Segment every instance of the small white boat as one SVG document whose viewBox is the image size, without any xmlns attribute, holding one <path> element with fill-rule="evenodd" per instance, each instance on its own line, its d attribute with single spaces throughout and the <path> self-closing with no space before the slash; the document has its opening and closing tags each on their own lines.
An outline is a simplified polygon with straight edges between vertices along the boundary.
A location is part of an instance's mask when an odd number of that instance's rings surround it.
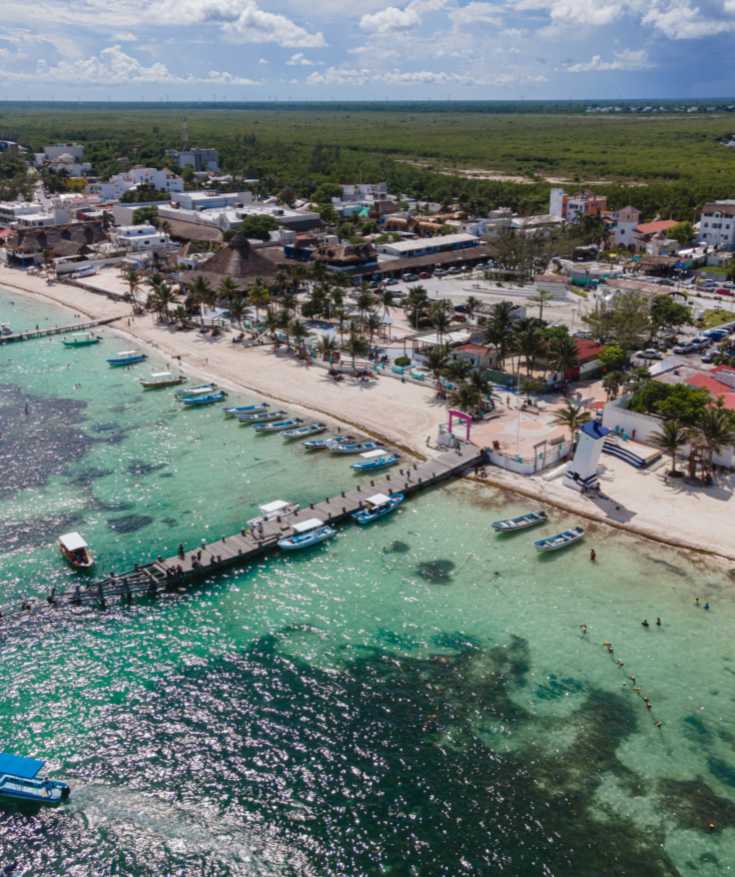
<svg viewBox="0 0 735 877">
<path fill-rule="evenodd" d="M 349 442 L 353 442 L 357 440 L 354 436 L 346 435 L 337 435 L 332 437 L 325 437 L 317 439 L 310 439 L 303 442 L 304 448 L 309 451 L 315 451 L 328 449 L 334 444 Z"/>
<path fill-rule="evenodd" d="M 197 395 L 206 395 L 215 391 L 218 386 L 216 383 L 212 382 L 182 389 L 176 391 L 175 395 L 178 399 L 184 396 L 189 397 Z"/>
<path fill-rule="evenodd" d="M 547 514 L 543 511 L 536 511 L 523 514 L 512 518 L 496 521 L 492 523 L 493 529 L 499 533 L 503 533 L 514 532 L 531 528 L 547 521 Z"/>
<path fill-rule="evenodd" d="M 315 422 L 298 427 L 284 432 L 283 435 L 284 439 L 289 440 L 304 438 L 311 435 L 315 435 L 324 432 L 327 428 L 326 424 L 319 422 Z"/>
<path fill-rule="evenodd" d="M 238 419 L 241 425 L 248 426 L 248 425 L 264 423 L 281 420 L 287 417 L 287 412 L 283 410 L 271 411 L 264 409 L 261 411 L 256 411 L 238 415 Z"/>
<path fill-rule="evenodd" d="M 255 429 L 258 434 L 265 434 L 294 429 L 303 423 L 303 419 L 299 418 L 289 418 L 278 420 L 267 423 L 256 424 Z"/>
<path fill-rule="evenodd" d="M 585 530 L 581 527 L 576 527 L 564 531 L 558 534 L 535 541 L 534 546 L 541 552 L 550 552 L 559 550 L 569 546 L 583 539 Z"/>
<path fill-rule="evenodd" d="M 298 504 L 281 500 L 275 500 L 259 506 L 260 516 L 246 521 L 251 528 L 262 524 L 263 525 L 283 517 L 296 514 L 299 510 L 300 506 Z"/>
<path fill-rule="evenodd" d="M 72 567 L 79 570 L 88 570 L 92 568 L 95 563 L 88 545 L 81 535 L 75 531 L 59 536 L 58 543 L 61 554 Z"/>
<path fill-rule="evenodd" d="M 361 454 L 368 451 L 384 449 L 382 443 L 370 440 L 365 441 L 347 442 L 333 442 L 328 445 L 330 452 L 334 454 L 350 455 L 357 454 Z"/>
<path fill-rule="evenodd" d="M 154 372 L 148 377 L 140 380 L 142 387 L 147 390 L 173 386 L 186 382 L 185 376 L 168 371 Z"/>
<path fill-rule="evenodd" d="M 360 456 L 364 459 L 350 465 L 356 472 L 373 471 L 389 467 L 396 464 L 400 459 L 400 454 L 396 452 L 388 452 L 383 448 L 373 450 L 364 452 Z"/>
<path fill-rule="evenodd" d="M 405 501 L 405 496 L 401 492 L 390 496 L 383 494 L 377 494 L 366 499 L 365 503 L 365 507 L 353 513 L 351 516 L 359 525 L 366 525 L 395 511 Z"/>
<path fill-rule="evenodd" d="M 232 418 L 242 414 L 265 411 L 269 408 L 269 403 L 264 402 L 262 403 L 255 403 L 244 405 L 227 407 L 223 409 L 225 418 Z"/>
<path fill-rule="evenodd" d="M 301 550 L 319 544 L 335 536 L 337 531 L 316 517 L 293 525 L 294 535 L 286 537 L 278 541 L 278 547 L 285 551 Z"/>
</svg>

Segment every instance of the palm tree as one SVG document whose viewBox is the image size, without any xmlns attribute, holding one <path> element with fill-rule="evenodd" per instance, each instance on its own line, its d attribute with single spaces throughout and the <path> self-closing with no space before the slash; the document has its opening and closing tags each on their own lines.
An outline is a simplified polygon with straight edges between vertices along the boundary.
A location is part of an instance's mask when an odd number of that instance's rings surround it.
<svg viewBox="0 0 735 877">
<path fill-rule="evenodd" d="M 535 318 L 525 318 L 517 322 L 514 333 L 517 341 L 519 351 L 526 361 L 526 372 L 529 377 L 539 355 L 543 352 L 545 345 L 541 322 Z"/>
<path fill-rule="evenodd" d="M 676 468 L 676 455 L 678 450 L 688 442 L 690 435 L 689 430 L 681 424 L 681 422 L 675 419 L 668 419 L 663 421 L 662 428 L 651 435 L 651 440 L 654 445 L 670 454 L 672 463 L 669 475 L 675 477 L 680 474 Z"/>
<path fill-rule="evenodd" d="M 259 277 L 248 294 L 248 302 L 255 310 L 255 317 L 256 325 L 259 321 L 259 309 L 268 307 L 271 298 L 269 290 L 263 284 Z"/>
<path fill-rule="evenodd" d="M 279 328 L 280 322 L 278 315 L 273 308 L 269 307 L 266 312 L 265 325 L 266 331 L 270 334 L 274 347 L 274 349 L 278 347 L 278 337 L 277 333 Z"/>
<path fill-rule="evenodd" d="M 299 319 L 294 318 L 290 323 L 289 326 L 290 333 L 293 338 L 300 353 L 304 353 L 304 341 L 308 334 L 307 330 L 303 322 Z"/>
<path fill-rule="evenodd" d="M 124 278 L 128 286 L 128 297 L 131 302 L 135 302 L 136 294 L 140 290 L 141 283 L 141 278 L 138 271 L 133 267 L 125 269 Z"/>
<path fill-rule="evenodd" d="M 603 378 L 602 384 L 609 400 L 616 399 L 625 381 L 625 377 L 623 373 L 619 371 L 613 371 L 606 374 Z"/>
<path fill-rule="evenodd" d="M 373 348 L 373 340 L 375 335 L 380 329 L 383 324 L 380 316 L 374 312 L 370 312 L 365 323 L 365 328 L 368 334 L 369 346 Z"/>
<path fill-rule="evenodd" d="M 353 372 L 356 368 L 356 356 L 364 356 L 368 351 L 368 346 L 366 341 L 359 333 L 353 324 L 350 325 L 350 333 L 346 347 L 351 357 Z"/>
<path fill-rule="evenodd" d="M 195 279 L 190 290 L 193 301 L 200 311 L 200 317 L 202 325 L 204 325 L 203 308 L 205 305 L 210 306 L 214 304 L 216 300 L 216 294 L 204 276 L 199 275 Z"/>
<path fill-rule="evenodd" d="M 439 344 L 442 344 L 444 336 L 451 323 L 451 302 L 445 299 L 436 302 L 431 305 L 430 312 L 430 317 L 433 325 L 437 333 Z"/>
<path fill-rule="evenodd" d="M 481 305 L 481 301 L 474 296 L 469 295 L 465 302 L 466 314 L 471 319 L 474 315 Z"/>
<path fill-rule="evenodd" d="M 454 390 L 449 394 L 449 403 L 454 407 L 469 414 L 473 415 L 477 413 L 481 410 L 483 399 L 482 394 L 472 383 L 463 382 Z"/>
<path fill-rule="evenodd" d="M 710 406 L 704 410 L 693 432 L 693 437 L 706 448 L 708 475 L 712 472 L 714 455 L 727 446 L 735 443 L 735 420 L 730 412 L 724 406 L 722 397 L 720 397 L 716 405 Z"/>
<path fill-rule="evenodd" d="M 409 321 L 417 331 L 426 311 L 428 303 L 428 295 L 426 291 L 421 285 L 410 287 L 406 301 L 405 307 L 409 314 Z"/>
<path fill-rule="evenodd" d="M 543 320 L 543 312 L 545 303 L 553 298 L 553 296 L 550 292 L 543 290 L 538 290 L 535 294 L 529 297 L 528 301 L 532 302 L 539 305 L 539 320 Z"/>
<path fill-rule="evenodd" d="M 238 296 L 231 301 L 229 305 L 230 318 L 237 322 L 238 326 L 242 329 L 242 319 L 245 312 L 245 298 L 242 296 Z"/>
<path fill-rule="evenodd" d="M 572 337 L 566 334 L 564 335 L 554 336 L 551 340 L 549 348 L 549 364 L 553 369 L 561 374 L 563 383 L 566 384 L 567 380 L 567 374 L 578 367 L 579 363 L 576 343 Z"/>
<path fill-rule="evenodd" d="M 218 290 L 218 294 L 220 298 L 230 304 L 241 291 L 231 276 L 225 276 L 221 282 Z"/>
<path fill-rule="evenodd" d="M 553 422 L 557 425 L 561 425 L 567 427 L 570 433 L 570 446 L 573 446 L 576 433 L 581 426 L 589 421 L 591 417 L 590 412 L 584 409 L 582 405 L 571 400 L 566 400 L 564 407 L 555 412 Z"/>
<path fill-rule="evenodd" d="M 388 287 L 383 287 L 380 292 L 380 303 L 383 309 L 384 318 L 390 316 L 390 308 L 393 304 L 394 298 L 394 292 Z"/>
<path fill-rule="evenodd" d="M 365 320 L 365 314 L 373 307 L 375 299 L 372 293 L 367 288 L 363 286 L 357 298 L 356 305 L 361 318 L 361 319 Z"/>
<path fill-rule="evenodd" d="M 495 347 L 497 351 L 497 360 L 501 370 L 513 344 L 514 330 L 513 314 L 516 308 L 511 302 L 503 301 L 494 305 L 485 330 L 485 341 Z"/>
</svg>

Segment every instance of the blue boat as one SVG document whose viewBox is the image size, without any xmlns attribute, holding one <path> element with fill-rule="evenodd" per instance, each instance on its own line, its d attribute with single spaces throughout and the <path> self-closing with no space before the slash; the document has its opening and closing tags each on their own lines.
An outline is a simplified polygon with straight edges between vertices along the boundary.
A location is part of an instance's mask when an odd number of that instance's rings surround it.
<svg viewBox="0 0 735 877">
<path fill-rule="evenodd" d="M 207 395 L 217 390 L 218 389 L 217 384 L 210 382 L 204 384 L 183 388 L 176 391 L 174 396 L 178 399 L 185 397 L 190 397 L 196 395 Z"/>
<path fill-rule="evenodd" d="M 319 422 L 313 422 L 287 431 L 283 433 L 283 438 L 287 440 L 292 440 L 305 437 L 311 435 L 315 435 L 324 432 L 327 428 L 326 424 Z"/>
<path fill-rule="evenodd" d="M 139 351 L 131 350 L 133 351 L 123 351 L 113 356 L 107 358 L 108 364 L 112 367 L 120 367 L 134 364 L 145 361 L 148 355 Z"/>
<path fill-rule="evenodd" d="M 68 799 L 70 794 L 70 787 L 65 782 L 44 778 L 38 778 L 38 774 L 45 765 L 44 761 L 28 758 L 7 753 L 0 753 L 0 801 L 48 807 L 57 806 Z"/>
<path fill-rule="evenodd" d="M 381 443 L 374 441 L 362 441 L 360 442 L 333 442 L 328 445 L 330 452 L 336 454 L 351 455 L 384 448 Z"/>
<path fill-rule="evenodd" d="M 269 408 L 269 403 L 263 402 L 224 408 L 224 413 L 226 418 L 232 418 L 242 414 L 265 411 Z"/>
<path fill-rule="evenodd" d="M 315 439 L 311 439 L 303 442 L 303 447 L 310 451 L 323 450 L 329 448 L 333 444 L 357 441 L 354 436 L 344 435 L 337 435 L 330 437 L 326 437 Z"/>
<path fill-rule="evenodd" d="M 363 460 L 351 464 L 351 468 L 359 472 L 379 470 L 393 465 L 400 460 L 400 454 L 396 452 L 385 452 L 382 448 L 362 453 Z"/>
<path fill-rule="evenodd" d="M 303 418 L 289 418 L 270 422 L 255 424 L 255 431 L 259 434 L 266 434 L 294 429 L 303 423 Z"/>
<path fill-rule="evenodd" d="M 195 407 L 208 405 L 220 402 L 227 396 L 226 391 L 220 389 L 212 393 L 208 394 L 192 396 L 183 396 L 180 401 L 187 407 Z"/>
<path fill-rule="evenodd" d="M 538 540 L 533 543 L 539 552 L 550 552 L 559 550 L 580 541 L 584 536 L 584 529 L 581 527 L 576 527 L 551 536 Z"/>
<path fill-rule="evenodd" d="M 265 409 L 262 411 L 248 412 L 237 415 L 240 425 L 244 426 L 275 421 L 286 418 L 288 415 L 285 410 L 270 411 Z"/>
<path fill-rule="evenodd" d="M 547 514 L 543 511 L 530 512 L 514 517 L 493 522 L 492 526 L 495 531 L 499 533 L 504 533 L 515 532 L 533 527 L 541 524 L 547 522 Z"/>
<path fill-rule="evenodd" d="M 405 496 L 401 492 L 390 496 L 383 494 L 377 494 L 371 497 L 366 500 L 366 507 L 355 512 L 351 516 L 359 525 L 366 525 L 395 511 L 405 501 Z"/>
<path fill-rule="evenodd" d="M 337 531 L 330 526 L 324 524 L 322 520 L 313 518 L 293 525 L 294 534 L 278 541 L 278 547 L 285 551 L 291 551 L 303 549 L 319 544 L 335 536 Z"/>
</svg>

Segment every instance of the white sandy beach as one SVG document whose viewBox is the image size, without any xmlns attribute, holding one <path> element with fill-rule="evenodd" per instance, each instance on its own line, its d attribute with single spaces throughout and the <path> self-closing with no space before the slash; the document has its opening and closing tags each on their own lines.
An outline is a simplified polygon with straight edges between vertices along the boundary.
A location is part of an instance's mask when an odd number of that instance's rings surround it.
<svg viewBox="0 0 735 877">
<path fill-rule="evenodd" d="M 92 318 L 121 317 L 113 329 L 138 342 L 152 347 L 177 367 L 192 377 L 212 379 L 229 388 L 277 400 L 308 415 L 318 414 L 344 427 L 364 431 L 423 457 L 430 453 L 426 440 L 435 438 L 438 425 L 446 421 L 446 408 L 433 402 L 433 390 L 385 376 L 367 389 L 349 380 L 335 384 L 322 367 L 308 367 L 290 357 L 277 355 L 268 347 L 245 349 L 232 344 L 228 335 L 215 339 L 192 332 L 176 332 L 156 324 L 153 315 L 129 320 L 129 305 L 63 283 L 47 286 L 43 278 L 0 266 L 0 288 L 14 289 L 61 304 L 77 314 Z M 676 547 L 703 552 L 727 561 L 735 561 L 735 529 L 732 525 L 732 498 L 735 476 L 723 477 L 711 488 L 691 487 L 664 477 L 667 466 L 663 463 L 646 472 L 636 471 L 620 460 L 605 456 L 602 486 L 609 500 L 592 500 L 564 487 L 559 479 L 520 476 L 491 466 L 487 471 L 488 483 Z"/>
</svg>

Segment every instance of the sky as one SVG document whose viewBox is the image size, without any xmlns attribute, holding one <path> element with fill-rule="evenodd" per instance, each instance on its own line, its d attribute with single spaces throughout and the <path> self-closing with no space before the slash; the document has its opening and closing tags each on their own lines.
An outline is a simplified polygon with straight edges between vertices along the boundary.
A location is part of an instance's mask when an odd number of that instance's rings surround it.
<svg viewBox="0 0 735 877">
<path fill-rule="evenodd" d="M 317 100 L 580 99 L 726 97 L 735 96 L 735 0 L 412 0 L 386 5 L 386 0 L 55 0 L 2 0 L 0 28 L 0 100 Z"/>
</svg>

